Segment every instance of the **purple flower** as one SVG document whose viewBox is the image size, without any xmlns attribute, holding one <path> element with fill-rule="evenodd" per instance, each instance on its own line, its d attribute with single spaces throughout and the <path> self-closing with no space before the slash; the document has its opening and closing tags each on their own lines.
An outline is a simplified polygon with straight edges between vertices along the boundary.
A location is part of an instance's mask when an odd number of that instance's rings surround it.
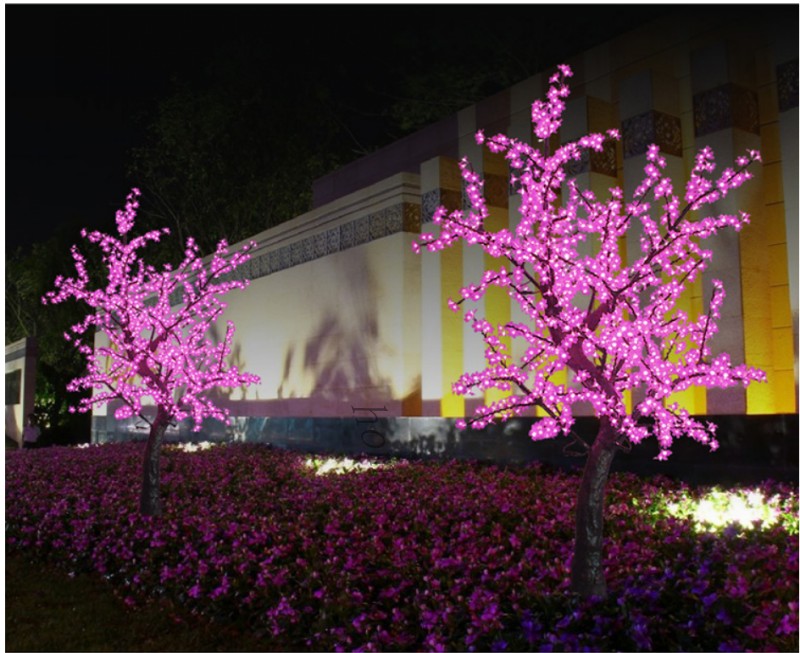
<svg viewBox="0 0 800 653">
<path fill-rule="evenodd" d="M 788 606 L 790 611 L 784 616 L 782 618 L 777 630 L 778 634 L 790 635 L 798 632 L 798 602 L 789 602 Z"/>
<path fill-rule="evenodd" d="M 209 617 L 225 611 L 265 632 L 316 650 L 436 650 L 461 649 L 602 650 L 608 641 L 629 642 L 630 647 L 669 650 L 704 647 L 767 650 L 792 648 L 797 636 L 797 536 L 782 529 L 748 532 L 744 538 L 697 537 L 691 527 L 662 517 L 657 508 L 676 493 L 689 491 L 676 481 L 615 474 L 609 483 L 608 506 L 621 506 L 608 517 L 608 600 L 579 602 L 565 592 L 571 555 L 571 508 L 578 477 L 533 466 L 516 472 L 458 462 L 409 464 L 357 476 L 320 477 L 306 472 L 302 455 L 250 445 L 232 445 L 192 454 L 165 448 L 165 515 L 157 524 L 135 513 L 142 444 L 133 443 L 81 449 L 32 450 L 36 465 L 10 453 L 6 460 L 7 549 L 23 549 L 57 561 L 73 574 L 89 568 L 104 576 L 130 604 L 159 595 Z M 797 490 L 776 484 L 763 494 L 782 497 L 788 515 L 796 514 Z M 646 510 L 634 510 L 629 497 L 639 497 Z M 215 487 L 215 501 L 207 501 L 208 487 Z M 375 546 L 377 523 L 384 547 Z M 335 524 L 334 535 L 324 533 L 328 524 Z M 525 543 L 515 548 L 513 533 Z"/>
</svg>

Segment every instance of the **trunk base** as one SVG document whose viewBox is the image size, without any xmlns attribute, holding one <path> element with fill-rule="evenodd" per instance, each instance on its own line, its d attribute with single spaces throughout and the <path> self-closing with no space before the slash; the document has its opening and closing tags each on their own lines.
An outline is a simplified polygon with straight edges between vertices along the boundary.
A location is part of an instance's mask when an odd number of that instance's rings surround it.
<svg viewBox="0 0 800 653">
<path fill-rule="evenodd" d="M 142 484 L 140 499 L 140 513 L 145 516 L 158 517 L 162 515 L 162 509 L 160 491 L 160 456 L 161 446 L 168 422 L 168 417 L 160 407 L 156 418 L 152 424 L 148 438 L 144 458 Z"/>
<path fill-rule="evenodd" d="M 590 450 L 582 477 L 576 505 L 576 519 L 575 546 L 571 569 L 571 589 L 582 598 L 594 596 L 604 598 L 608 596 L 603 563 L 603 522 L 604 502 L 606 485 L 612 461 L 616 452 L 615 433 L 607 419 L 602 418 L 598 435 Z"/>
</svg>

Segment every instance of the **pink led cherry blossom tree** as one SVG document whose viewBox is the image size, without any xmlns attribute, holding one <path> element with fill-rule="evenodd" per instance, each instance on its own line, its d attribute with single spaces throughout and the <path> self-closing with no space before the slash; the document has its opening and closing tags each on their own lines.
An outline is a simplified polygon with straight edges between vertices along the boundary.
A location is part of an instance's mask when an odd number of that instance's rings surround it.
<svg viewBox="0 0 800 653">
<path fill-rule="evenodd" d="M 606 482 L 615 452 L 653 436 L 659 441 L 659 460 L 668 457 L 674 438 L 688 436 L 716 450 L 715 425 L 702 423 L 668 398 L 694 384 L 720 388 L 766 378 L 762 371 L 732 364 L 727 353 L 713 356 L 708 344 L 716 331 L 724 294 L 722 282 L 715 280 L 706 313 L 693 321 L 677 304 L 687 285 L 705 269 L 713 253 L 698 244 L 726 226 L 738 230 L 749 221 L 747 214 L 696 216 L 697 210 L 718 200 L 752 176 L 746 168 L 761 157 L 751 150 L 713 179 L 715 164 L 711 148 L 701 149 L 682 197 L 664 174 L 666 162 L 655 145 L 648 149 L 644 179 L 627 202 L 620 188 L 610 188 L 610 198 L 603 201 L 568 177 L 568 165 L 620 136 L 616 130 L 588 135 L 549 151 L 549 138 L 559 130 L 569 90 L 565 80 L 573 73 L 563 64 L 551 78 L 546 100 L 532 103 L 532 124 L 542 149 L 503 135 L 476 134 L 476 142 L 504 155 L 521 198 L 519 224 L 493 232 L 486 229 L 487 210 L 481 178 L 464 158 L 460 165 L 471 210 L 437 209 L 432 220 L 440 226 L 439 234 L 424 233 L 414 248 L 436 252 L 462 241 L 502 261 L 498 269 L 485 271 L 480 281 L 462 288 L 459 301 L 449 300 L 450 307 L 457 312 L 465 301 L 479 301 L 492 286 L 506 291 L 524 315 L 524 321 L 493 324 L 468 310 L 463 318 L 485 342 L 486 368 L 465 374 L 452 386 L 455 393 L 465 395 L 497 388 L 509 394 L 477 410 L 473 417 L 458 424 L 478 428 L 538 409 L 545 415 L 533 423 L 529 437 L 540 440 L 572 434 L 574 403 L 589 403 L 599 420 L 599 431 L 591 446 L 584 442 L 587 456 L 576 505 L 576 539 L 571 571 L 572 589 L 582 596 L 607 594 L 602 561 L 603 506 Z M 636 221 L 642 226 L 638 252 L 622 265 L 621 240 Z M 567 371 L 569 381 L 558 383 L 556 374 Z M 511 341 L 522 341 L 514 357 Z M 633 398 L 631 411 L 626 406 L 626 395 Z"/>
<path fill-rule="evenodd" d="M 234 289 L 248 286 L 248 280 L 226 280 L 222 278 L 248 259 L 252 243 L 232 254 L 224 240 L 219 243 L 209 265 L 205 266 L 194 239 L 188 238 L 183 262 L 174 270 L 167 264 L 160 271 L 142 261 L 137 250 L 169 233 L 168 229 L 155 230 L 129 240 L 138 207 L 139 190 L 134 188 L 128 196 L 124 210 L 117 211 L 116 220 L 119 238 L 96 231 L 80 233 L 87 241 L 99 245 L 107 275 L 106 286 L 94 288 L 90 283 L 86 260 L 75 245 L 71 248 L 77 274 L 74 278 L 56 277 L 55 288 L 42 298 L 43 303 L 59 303 L 71 298 L 85 303 L 93 311 L 64 335 L 87 359 L 87 374 L 68 383 L 69 391 L 93 390 L 92 396 L 81 399 L 78 407 L 70 411 L 88 412 L 96 405 L 120 399 L 123 404 L 114 412 L 117 420 L 138 416 L 151 426 L 145 452 L 140 508 L 143 515 L 161 515 L 160 484 L 160 451 L 165 431 L 170 423 L 192 417 L 196 432 L 206 417 L 228 421 L 228 409 L 216 407 L 206 393 L 217 386 L 231 388 L 259 382 L 259 377 L 225 365 L 235 328 L 228 320 L 224 338 L 215 343 L 209 332 L 225 311 L 226 305 L 219 297 Z M 107 343 L 95 345 L 94 330 L 104 333 Z M 172 307 L 170 299 L 181 292 L 180 304 Z M 155 406 L 154 418 L 146 408 L 148 404 Z"/>
</svg>

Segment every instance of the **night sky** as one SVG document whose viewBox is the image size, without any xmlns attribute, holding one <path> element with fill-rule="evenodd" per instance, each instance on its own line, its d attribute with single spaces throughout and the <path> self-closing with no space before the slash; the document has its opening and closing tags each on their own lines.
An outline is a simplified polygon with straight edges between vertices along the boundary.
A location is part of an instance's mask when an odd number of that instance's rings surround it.
<svg viewBox="0 0 800 653">
<path fill-rule="evenodd" d="M 508 46 L 547 66 L 652 18 L 661 10 L 626 4 L 618 7 L 554 5 L 538 8 L 533 5 L 392 5 L 6 5 L 5 10 L 6 133 L 5 220 L 6 253 L 48 238 L 59 223 L 78 229 L 112 225 L 114 213 L 135 181 L 126 174 L 129 149 L 142 143 L 146 120 L 177 79 L 202 84 L 206 68 L 217 53 L 249 39 L 263 49 L 260 61 L 268 61 L 263 82 L 290 74 L 298 85 L 318 78 L 330 84 L 343 111 L 342 122 L 365 147 L 381 146 L 392 138 L 378 114 L 395 97 L 398 80 L 407 72 L 457 59 L 478 39 L 508 40 Z"/>
</svg>

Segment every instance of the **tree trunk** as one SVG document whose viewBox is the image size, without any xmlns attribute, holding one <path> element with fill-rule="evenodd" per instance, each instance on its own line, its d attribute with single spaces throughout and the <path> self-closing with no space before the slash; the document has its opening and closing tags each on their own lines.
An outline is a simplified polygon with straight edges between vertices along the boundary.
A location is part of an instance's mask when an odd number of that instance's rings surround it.
<svg viewBox="0 0 800 653">
<path fill-rule="evenodd" d="M 603 562 L 603 518 L 605 489 L 612 461 L 616 452 L 615 431 L 606 417 L 600 419 L 599 433 L 589 452 L 582 476 L 576 507 L 576 532 L 574 553 L 571 570 L 571 586 L 573 591 L 583 597 L 595 596 L 606 597 L 607 593 Z"/>
<path fill-rule="evenodd" d="M 160 453 L 164 434 L 169 421 L 168 415 L 159 407 L 156 418 L 152 424 L 147 442 L 144 459 L 142 484 L 140 502 L 140 511 L 142 515 L 158 517 L 162 514 L 160 490 Z"/>
</svg>

